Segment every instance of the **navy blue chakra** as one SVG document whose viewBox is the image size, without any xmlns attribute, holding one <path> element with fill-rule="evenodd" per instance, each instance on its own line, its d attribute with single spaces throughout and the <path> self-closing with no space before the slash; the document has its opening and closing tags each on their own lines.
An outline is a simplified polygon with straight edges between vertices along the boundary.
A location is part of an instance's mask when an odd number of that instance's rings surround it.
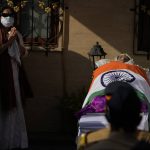
<svg viewBox="0 0 150 150">
<path fill-rule="evenodd" d="M 122 70 L 118 70 L 114 71 L 110 71 L 103 74 L 101 78 L 101 84 L 105 87 L 110 83 L 116 81 L 122 81 L 131 83 L 132 82 L 136 79 L 135 78 L 133 75 L 126 71 Z"/>
</svg>

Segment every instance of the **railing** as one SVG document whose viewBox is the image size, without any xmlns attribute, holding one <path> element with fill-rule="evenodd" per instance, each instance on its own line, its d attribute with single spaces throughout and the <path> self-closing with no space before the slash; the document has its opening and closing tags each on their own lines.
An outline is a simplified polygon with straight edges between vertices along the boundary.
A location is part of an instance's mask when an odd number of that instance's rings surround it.
<svg viewBox="0 0 150 150">
<path fill-rule="evenodd" d="M 46 53 L 52 49 L 54 49 L 58 47 L 58 39 L 62 33 L 63 27 L 63 18 L 62 20 L 63 14 L 63 0 L 27 0 L 24 7 L 22 9 L 21 4 L 22 0 L 13 0 L 13 5 L 19 7 L 19 11 L 17 13 L 17 25 L 19 29 L 19 30 L 22 34 L 24 39 L 25 45 L 29 46 L 31 51 L 33 50 L 33 46 L 39 46 L 43 47 L 46 51 Z M 1 6 L 9 3 L 5 0 L 0 0 Z M 43 8 L 39 6 L 40 2 L 44 2 Z M 46 9 L 51 11 L 46 11 Z"/>
</svg>

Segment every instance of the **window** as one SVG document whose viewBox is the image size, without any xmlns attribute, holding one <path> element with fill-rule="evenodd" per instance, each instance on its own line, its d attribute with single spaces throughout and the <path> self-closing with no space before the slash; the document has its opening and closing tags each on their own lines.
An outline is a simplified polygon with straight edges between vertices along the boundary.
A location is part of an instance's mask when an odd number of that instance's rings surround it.
<svg viewBox="0 0 150 150">
<path fill-rule="evenodd" d="M 19 30 L 22 34 L 26 45 L 37 45 L 45 47 L 56 48 L 58 45 L 58 40 L 60 33 L 62 29 L 62 20 L 60 23 L 60 15 L 62 15 L 63 11 L 64 10 L 60 11 L 60 9 L 63 9 L 63 0 L 27 0 L 24 7 L 22 9 L 20 6 L 20 5 L 23 0 L 13 0 L 13 5 L 15 6 L 19 6 L 21 8 L 20 11 L 18 11 L 17 16 L 17 25 L 19 29 Z M 42 8 L 39 6 L 39 2 L 44 2 L 44 4 Z M 1 3 L 7 3 L 6 0 L 1 0 Z M 48 14 L 46 11 L 47 7 L 50 11 Z"/>
<path fill-rule="evenodd" d="M 134 23 L 135 23 L 134 27 L 135 25 L 134 36 L 134 52 L 137 54 L 149 54 L 150 50 L 150 0 L 135 0 L 135 18 Z"/>
</svg>

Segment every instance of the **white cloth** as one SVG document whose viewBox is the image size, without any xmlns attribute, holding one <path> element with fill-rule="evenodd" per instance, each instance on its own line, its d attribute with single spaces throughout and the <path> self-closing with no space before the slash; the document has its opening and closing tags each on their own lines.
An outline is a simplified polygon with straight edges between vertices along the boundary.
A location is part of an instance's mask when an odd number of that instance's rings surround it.
<svg viewBox="0 0 150 150">
<path fill-rule="evenodd" d="M 93 131 L 104 128 L 108 128 L 109 126 L 109 124 L 106 118 L 104 113 L 88 113 L 88 114 L 81 116 L 81 117 L 78 123 L 79 125 L 78 135 L 82 133 L 85 133 Z"/>
<path fill-rule="evenodd" d="M 141 121 L 137 128 L 140 130 L 146 131 L 150 131 L 149 130 L 148 115 L 150 114 L 146 113 L 142 113 L 141 115 L 142 117 Z"/>
<path fill-rule="evenodd" d="M 112 60 L 106 59 L 101 59 L 97 61 L 96 60 L 95 64 L 98 68 L 99 67 L 105 64 L 110 62 Z"/>
<path fill-rule="evenodd" d="M 82 116 L 78 122 L 79 127 L 78 130 L 78 136 L 82 133 L 92 132 L 93 131 L 104 128 L 109 128 L 109 123 L 106 118 L 104 113 L 89 113 L 87 114 Z M 138 124 L 137 129 L 144 131 L 149 131 L 148 118 L 148 113 L 143 113 L 141 114 L 142 118 L 139 125 Z"/>
<path fill-rule="evenodd" d="M 20 64 L 21 64 L 20 56 L 20 52 L 18 44 L 16 40 L 15 39 L 13 43 L 12 43 L 11 47 L 8 48 L 8 54 L 13 58 Z"/>
<path fill-rule="evenodd" d="M 21 64 L 20 55 L 20 51 L 19 46 L 16 40 L 14 40 L 14 41 L 10 47 L 8 49 L 8 54 L 13 58 L 20 64 Z M 17 30 L 17 35 L 19 40 L 19 44 L 23 46 L 23 40 L 21 35 Z"/>
</svg>

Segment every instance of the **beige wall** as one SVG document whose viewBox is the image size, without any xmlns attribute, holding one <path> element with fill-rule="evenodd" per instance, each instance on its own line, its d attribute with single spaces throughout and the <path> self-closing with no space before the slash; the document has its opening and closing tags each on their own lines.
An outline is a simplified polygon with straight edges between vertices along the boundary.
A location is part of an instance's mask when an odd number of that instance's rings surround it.
<svg viewBox="0 0 150 150">
<path fill-rule="evenodd" d="M 96 41 L 100 41 L 99 42 L 107 53 L 106 58 L 113 59 L 117 55 L 122 52 L 126 52 L 134 58 L 136 63 L 147 68 L 150 62 L 146 60 L 146 56 L 137 56 L 133 55 L 132 43 L 133 41 L 133 12 L 129 11 L 130 8 L 133 8 L 134 4 L 134 0 L 124 0 L 126 1 L 117 0 L 66 0 L 65 6 L 69 8 L 65 10 L 65 23 L 63 37 L 64 38 L 60 41 L 64 41 L 62 45 L 63 53 L 59 52 L 50 53 L 48 57 L 44 56 L 44 52 L 31 52 L 29 56 L 24 59 L 25 67 L 31 84 L 34 92 L 35 97 L 27 101 L 26 113 L 27 123 L 30 132 L 36 132 L 57 132 L 61 130 L 62 124 L 66 124 L 61 120 L 61 112 L 59 107 L 60 99 L 57 98 L 62 96 L 64 92 L 70 93 L 76 92 L 84 87 L 88 88 L 91 81 L 92 73 L 92 66 L 87 54 Z"/>
<path fill-rule="evenodd" d="M 133 31 L 134 13 L 130 11 L 130 8 L 134 8 L 134 0 L 127 0 L 123 1 L 117 0 L 104 0 L 106 1 L 100 0 L 70 0 L 69 2 L 70 24 L 69 29 L 70 27 L 69 34 L 69 50 L 71 50 L 82 55 L 82 56 L 87 57 L 87 53 L 90 49 L 95 43 L 97 41 L 99 41 L 102 46 L 107 53 L 108 53 L 107 58 L 111 59 L 120 53 L 125 52 L 129 54 L 133 57 L 134 57 L 136 63 L 145 67 L 148 67 L 149 63 L 150 62 L 146 60 L 146 56 L 133 56 Z"/>
</svg>

